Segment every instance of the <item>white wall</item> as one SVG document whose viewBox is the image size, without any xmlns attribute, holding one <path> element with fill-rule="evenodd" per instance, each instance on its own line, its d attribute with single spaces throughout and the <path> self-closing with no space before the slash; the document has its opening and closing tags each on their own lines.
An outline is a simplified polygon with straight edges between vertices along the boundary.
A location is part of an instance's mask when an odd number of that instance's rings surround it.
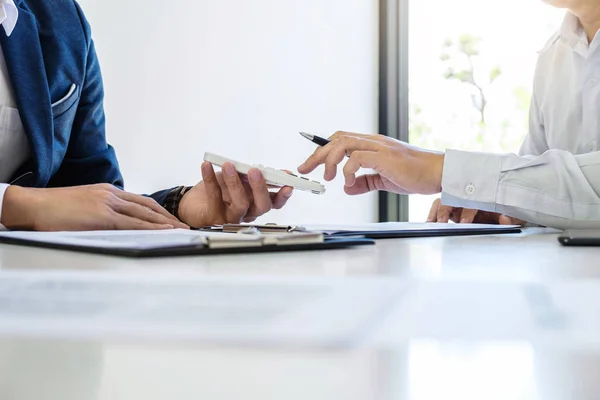
<svg viewBox="0 0 600 400">
<path fill-rule="evenodd" d="M 341 129 L 362 132 L 376 132 L 377 125 L 377 1 L 368 0 L 79 0 L 91 24 L 105 79 L 108 140 L 116 147 L 128 191 L 147 192 L 180 184 L 192 184 L 200 179 L 200 166 L 205 150 L 247 162 L 294 170 L 315 147 L 297 134 L 302 130 L 327 135 Z M 327 185 L 328 192 L 322 197 L 298 192 L 286 209 L 269 215 L 263 221 L 294 223 L 303 222 L 357 222 L 374 221 L 376 217 L 376 197 L 372 195 L 351 198 L 342 193 L 343 181 L 337 180 Z M 322 169 L 312 177 L 322 180 Z"/>
</svg>

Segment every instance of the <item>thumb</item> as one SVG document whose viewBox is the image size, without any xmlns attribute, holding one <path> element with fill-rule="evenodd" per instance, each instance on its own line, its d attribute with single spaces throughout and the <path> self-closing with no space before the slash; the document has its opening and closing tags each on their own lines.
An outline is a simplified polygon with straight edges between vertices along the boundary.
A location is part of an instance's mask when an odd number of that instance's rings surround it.
<svg viewBox="0 0 600 400">
<path fill-rule="evenodd" d="M 510 217 L 505 215 L 500 215 L 500 216 L 498 221 L 500 225 L 524 225 L 525 221 L 515 218 Z"/>
<path fill-rule="evenodd" d="M 344 186 L 344 190 L 346 194 L 351 195 L 358 195 L 366 193 L 377 190 L 379 190 L 382 185 L 381 181 L 381 177 L 377 174 L 371 174 L 369 175 L 363 175 L 356 178 L 354 184 L 351 186 Z"/>
</svg>

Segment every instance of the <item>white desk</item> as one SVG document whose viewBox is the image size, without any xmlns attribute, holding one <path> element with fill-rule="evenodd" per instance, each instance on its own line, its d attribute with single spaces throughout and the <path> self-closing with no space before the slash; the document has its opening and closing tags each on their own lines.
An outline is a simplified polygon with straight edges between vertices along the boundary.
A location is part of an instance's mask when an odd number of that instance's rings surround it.
<svg viewBox="0 0 600 400">
<path fill-rule="evenodd" d="M 600 351 L 539 348 L 523 342 L 495 343 L 450 343 L 415 339 L 391 348 L 354 348 L 335 350 L 267 348 L 262 349 L 213 347 L 203 345 L 168 343 L 139 343 L 110 341 L 82 342 L 2 338 L 0 342 L 0 400 L 43 399 L 47 400 L 196 399 L 365 399 L 392 400 L 442 398 L 456 399 L 593 399 L 600 393 Z M 101 269 L 150 274 L 168 269 L 183 274 L 218 275 L 353 276 L 379 275 L 448 282 L 530 282 L 598 279 L 600 275 L 600 248 L 566 248 L 559 245 L 554 234 L 542 235 L 529 231 L 521 235 L 391 240 L 380 241 L 376 247 L 324 252 L 254 255 L 220 256 L 138 260 L 11 246 L 0 246 L 0 268 L 4 270 L 43 269 Z"/>
</svg>

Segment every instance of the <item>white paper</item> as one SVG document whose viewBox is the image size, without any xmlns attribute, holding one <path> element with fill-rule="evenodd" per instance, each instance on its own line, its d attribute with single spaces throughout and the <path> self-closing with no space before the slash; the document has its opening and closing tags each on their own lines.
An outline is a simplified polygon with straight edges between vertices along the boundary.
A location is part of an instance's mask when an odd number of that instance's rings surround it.
<svg viewBox="0 0 600 400">
<path fill-rule="evenodd" d="M 407 284 L 384 279 L 234 278 L 210 278 L 155 275 L 148 276 L 93 272 L 62 273 L 24 272 L 2 272 L 0 276 L 0 335 L 10 335 L 77 338 L 140 338 L 178 340 L 194 340 L 211 343 L 240 344 L 295 344 L 325 346 L 345 346 L 359 342 L 372 333 L 371 329 L 382 320 L 393 305 L 409 289 Z"/>
<path fill-rule="evenodd" d="M 387 222 L 383 223 L 369 223 L 358 225 L 303 225 L 307 230 L 314 231 L 320 231 L 328 233 L 341 232 L 358 232 L 381 231 L 417 231 L 440 230 L 462 230 L 466 231 L 473 230 L 489 229 L 494 230 L 504 230 L 508 228 L 518 228 L 518 225 L 477 224 L 434 223 L 421 223 L 399 222 Z"/>
<path fill-rule="evenodd" d="M 393 345 L 415 339 L 478 341 L 524 341 L 556 345 L 600 347 L 600 282 L 528 283 L 471 283 L 457 282 L 435 283 L 429 282 L 420 284 L 410 291 L 403 302 L 399 302 L 394 310 L 371 338 L 371 342 L 381 345 Z"/>
<path fill-rule="evenodd" d="M 221 240 L 242 241 L 256 241 L 258 237 L 251 235 L 235 235 L 226 233 L 177 229 L 175 230 L 137 231 L 98 231 L 76 232 L 23 232 L 19 231 L 9 232 L 0 232 L 0 237 L 6 237 L 39 242 L 75 246 L 120 249 L 148 249 L 201 244 L 209 237 Z"/>
</svg>

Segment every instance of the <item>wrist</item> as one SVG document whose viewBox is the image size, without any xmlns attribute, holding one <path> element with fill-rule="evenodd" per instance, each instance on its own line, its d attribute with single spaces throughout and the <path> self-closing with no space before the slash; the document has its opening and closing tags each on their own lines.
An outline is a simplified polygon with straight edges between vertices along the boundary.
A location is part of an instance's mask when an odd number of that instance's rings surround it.
<svg viewBox="0 0 600 400">
<path fill-rule="evenodd" d="M 0 223 L 8 229 L 12 229 L 31 230 L 35 228 L 35 223 L 36 197 L 35 195 L 36 189 L 25 188 L 17 186 L 9 186 L 5 193 L 2 208 L 2 215 Z"/>
<path fill-rule="evenodd" d="M 187 222 L 183 222 L 190 220 L 187 216 L 187 212 L 186 199 L 185 194 L 181 196 L 174 215 L 182 222 L 187 224 Z"/>
<path fill-rule="evenodd" d="M 421 172 L 418 179 L 424 183 L 419 194 L 430 195 L 440 193 L 442 190 L 442 183 L 445 158 L 445 153 L 443 152 L 434 151 L 419 149 L 410 149 L 409 153 L 415 165 Z"/>
<path fill-rule="evenodd" d="M 189 186 L 180 186 L 171 190 L 167 196 L 164 206 L 165 209 L 181 221 L 184 221 L 185 217 L 181 214 L 184 207 L 181 207 L 185 197 L 193 187 Z"/>
<path fill-rule="evenodd" d="M 442 193 L 442 185 L 443 173 L 445 157 L 445 153 L 434 153 L 433 168 L 433 176 L 435 188 L 436 193 Z"/>
</svg>

